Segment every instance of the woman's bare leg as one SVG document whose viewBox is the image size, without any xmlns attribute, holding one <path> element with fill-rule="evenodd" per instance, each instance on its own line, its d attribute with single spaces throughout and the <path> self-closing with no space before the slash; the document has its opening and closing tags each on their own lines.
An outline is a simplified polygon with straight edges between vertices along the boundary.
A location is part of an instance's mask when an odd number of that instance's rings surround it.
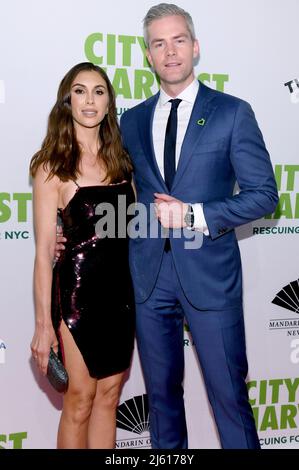
<svg viewBox="0 0 299 470">
<path fill-rule="evenodd" d="M 88 435 L 88 448 L 92 449 L 111 449 L 115 448 L 116 432 L 116 412 L 122 387 L 125 372 L 123 372 L 98 380 L 96 393 L 93 404 L 92 411 L 89 422 Z"/>
<path fill-rule="evenodd" d="M 91 413 L 94 399 L 96 395 L 97 387 L 97 380 L 90 377 L 89 373 L 81 354 L 74 340 L 65 323 L 61 322 L 60 332 L 63 344 L 65 360 L 65 365 L 69 375 L 69 387 L 63 398 L 63 408 L 59 426 L 57 444 L 58 448 L 63 449 L 78 449 L 87 448 L 88 442 L 87 436 L 88 432 L 89 420 Z"/>
</svg>

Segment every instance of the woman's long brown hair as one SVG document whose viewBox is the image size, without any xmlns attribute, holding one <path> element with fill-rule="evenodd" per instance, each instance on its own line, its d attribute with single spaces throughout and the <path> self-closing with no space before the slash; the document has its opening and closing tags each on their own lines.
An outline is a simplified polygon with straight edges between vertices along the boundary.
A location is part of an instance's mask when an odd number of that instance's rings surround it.
<svg viewBox="0 0 299 470">
<path fill-rule="evenodd" d="M 49 174 L 48 178 L 56 176 L 63 182 L 67 181 L 71 179 L 76 180 L 80 173 L 79 168 L 80 157 L 81 155 L 80 147 L 76 138 L 71 109 L 71 86 L 78 74 L 83 71 L 96 71 L 104 80 L 107 87 L 109 98 L 108 112 L 102 121 L 99 128 L 99 134 L 100 146 L 98 154 L 99 158 L 106 168 L 106 180 L 112 183 L 117 183 L 131 178 L 132 166 L 129 158 L 122 145 L 120 131 L 117 119 L 115 97 L 115 93 L 107 75 L 103 69 L 88 62 L 84 62 L 76 65 L 65 75 L 60 84 L 57 95 L 57 100 L 49 115 L 47 133 L 41 148 L 32 158 L 30 164 L 30 173 L 34 177 L 39 166 L 43 165 L 44 169 L 48 170 Z"/>
</svg>

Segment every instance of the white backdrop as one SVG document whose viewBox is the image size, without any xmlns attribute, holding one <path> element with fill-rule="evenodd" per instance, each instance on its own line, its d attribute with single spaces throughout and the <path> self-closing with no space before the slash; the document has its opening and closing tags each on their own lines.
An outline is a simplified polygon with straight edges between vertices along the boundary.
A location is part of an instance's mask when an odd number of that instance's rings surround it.
<svg viewBox="0 0 299 470">
<path fill-rule="evenodd" d="M 47 116 L 54 102 L 60 80 L 73 65 L 81 61 L 95 60 L 105 67 L 118 93 L 117 102 L 119 114 L 139 101 L 142 79 L 149 94 L 157 91 L 157 83 L 144 63 L 140 38 L 142 34 L 142 19 L 153 1 L 143 0 L 112 1 L 94 0 L 54 0 L 41 2 L 37 0 L 9 0 L 0 6 L 0 241 L 0 373 L 1 389 L 0 412 L 0 448 L 55 448 L 57 427 L 61 409 L 61 399 L 38 374 L 30 357 L 30 343 L 34 327 L 34 317 L 32 297 L 32 272 L 34 256 L 31 199 L 31 187 L 28 175 L 28 166 L 31 156 L 39 148 L 45 133 Z M 299 368 L 299 309 L 299 292 L 291 291 L 294 312 L 270 302 L 282 288 L 298 278 L 299 188 L 299 133 L 298 28 L 299 0 L 216 0 L 212 2 L 181 0 L 177 3 L 192 14 L 201 47 L 201 59 L 195 70 L 208 85 L 225 91 L 248 100 L 254 109 L 275 167 L 281 198 L 281 212 L 270 219 L 264 219 L 238 229 L 244 274 L 244 303 L 249 365 L 249 389 L 263 448 L 299 448 Z M 190 448 L 218 448 L 219 444 L 190 337 L 186 331 L 185 342 L 186 363 L 185 392 Z M 121 403 L 145 393 L 138 357 L 135 352 L 131 373 L 123 391 Z M 139 434 L 129 429 L 118 429 L 118 447 L 150 447 L 148 428 L 146 423 Z M 109 338 L 113 343 L 113 331 L 107 331 Z"/>
</svg>

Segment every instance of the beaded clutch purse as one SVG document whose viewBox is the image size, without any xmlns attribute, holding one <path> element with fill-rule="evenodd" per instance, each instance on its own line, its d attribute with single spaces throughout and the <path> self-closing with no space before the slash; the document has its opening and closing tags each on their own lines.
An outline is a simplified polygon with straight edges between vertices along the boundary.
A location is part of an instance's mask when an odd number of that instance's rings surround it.
<svg viewBox="0 0 299 470">
<path fill-rule="evenodd" d="M 49 359 L 47 371 L 47 377 L 50 383 L 57 392 L 62 393 L 66 391 L 68 386 L 68 374 L 63 364 L 55 353 L 51 347 L 49 355 Z"/>
</svg>

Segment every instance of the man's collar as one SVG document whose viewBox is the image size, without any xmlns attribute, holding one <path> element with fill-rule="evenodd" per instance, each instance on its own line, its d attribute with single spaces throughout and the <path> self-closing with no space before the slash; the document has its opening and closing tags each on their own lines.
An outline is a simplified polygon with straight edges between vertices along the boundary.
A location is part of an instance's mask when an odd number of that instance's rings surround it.
<svg viewBox="0 0 299 470">
<path fill-rule="evenodd" d="M 183 90 L 176 98 L 178 98 L 193 105 L 195 101 L 198 91 L 199 87 L 199 83 L 197 79 L 195 77 L 194 79 L 189 86 Z M 161 88 L 160 93 L 158 105 L 161 107 L 165 105 L 173 98 L 170 96 Z"/>
</svg>

